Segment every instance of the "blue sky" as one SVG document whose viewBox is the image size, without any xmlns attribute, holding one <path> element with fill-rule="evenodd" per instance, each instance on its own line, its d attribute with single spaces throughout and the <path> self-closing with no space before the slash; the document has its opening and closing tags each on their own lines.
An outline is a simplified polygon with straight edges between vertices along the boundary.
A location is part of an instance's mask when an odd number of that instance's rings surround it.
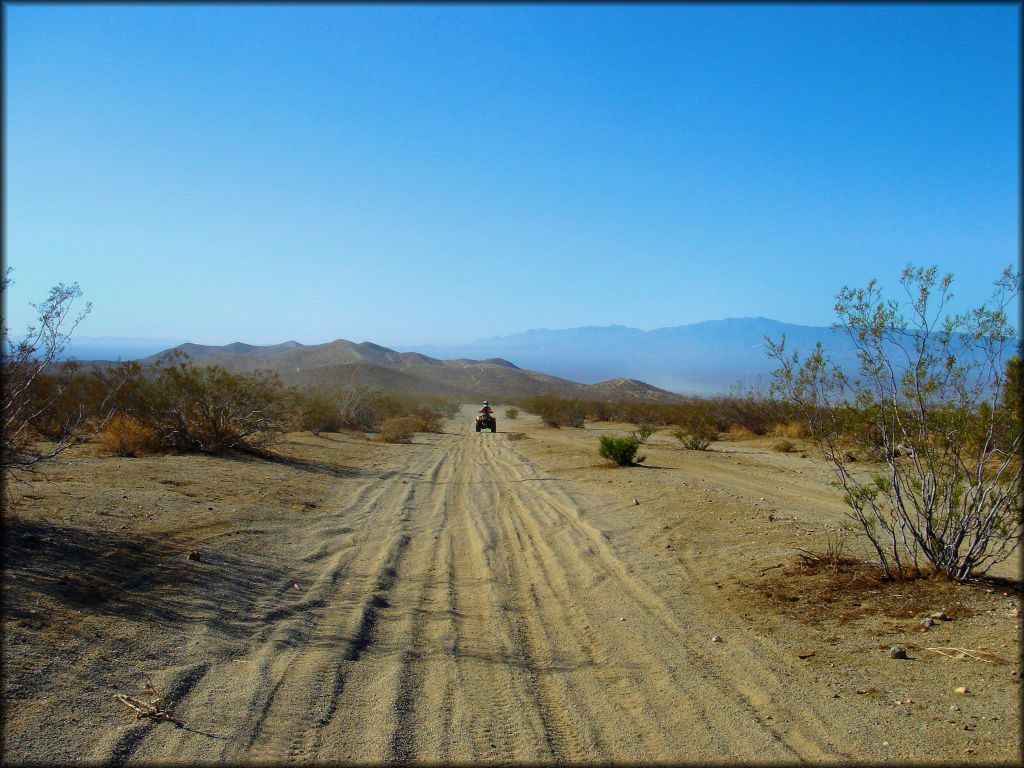
<svg viewBox="0 0 1024 768">
<path fill-rule="evenodd" d="M 532 329 L 618 324 L 648 329 L 729 317 L 761 316 L 808 325 L 828 325 L 836 291 L 876 278 L 889 287 L 907 262 L 954 272 L 956 295 L 966 303 L 983 302 L 1003 267 L 1019 261 L 1019 8 L 1017 4 L 573 5 L 62 5 L 5 3 L 5 259 L 14 272 L 5 312 L 15 333 L 33 318 L 31 307 L 54 283 L 78 281 L 93 309 L 78 334 L 183 339 L 201 343 L 366 340 L 390 346 L 467 341 Z"/>
</svg>

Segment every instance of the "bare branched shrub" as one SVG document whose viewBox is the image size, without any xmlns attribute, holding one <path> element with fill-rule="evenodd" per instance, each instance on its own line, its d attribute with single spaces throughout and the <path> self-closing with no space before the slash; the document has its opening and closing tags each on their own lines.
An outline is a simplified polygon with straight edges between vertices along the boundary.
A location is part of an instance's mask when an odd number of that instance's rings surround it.
<svg viewBox="0 0 1024 768">
<path fill-rule="evenodd" d="M 1020 292 L 1020 276 L 1008 268 L 997 282 L 991 302 L 957 315 L 947 313 L 952 275 L 939 279 L 935 267 L 926 270 L 907 267 L 900 278 L 907 295 L 902 303 L 885 299 L 873 280 L 865 289 L 844 288 L 836 297 L 837 327 L 848 333 L 859 358 L 858 374 L 849 376 L 819 345 L 803 360 L 785 352 L 785 337 L 777 344 L 768 340 L 769 355 L 778 361 L 776 389 L 802 410 L 811 434 L 842 487 L 853 518 L 867 535 L 887 576 L 901 579 L 923 571 L 922 563 L 960 582 L 975 578 L 1011 555 L 1022 536 L 1020 402 L 1007 403 L 1004 395 L 1012 374 L 1008 359 L 1017 345 L 1006 312 Z M 868 477 L 847 467 L 851 446 L 881 462 L 882 470 Z"/>
<path fill-rule="evenodd" d="M 74 445 L 90 440 L 114 413 L 113 400 L 118 384 L 99 375 L 82 376 L 74 364 L 64 364 L 57 373 L 53 370 L 67 348 L 73 331 L 91 310 L 91 303 L 77 314 L 73 314 L 73 305 L 83 295 L 76 282 L 68 286 L 61 283 L 52 288 L 46 300 L 32 307 L 37 311 L 37 324 L 28 328 L 22 340 L 16 343 L 10 336 L 6 321 L 0 327 L 0 353 L 2 357 L 2 389 L 0 393 L 0 468 L 6 473 L 18 473 L 55 456 Z M 81 396 L 92 384 L 101 387 L 99 397 L 86 402 Z M 5 299 L 11 281 L 9 268 L 0 283 L 0 299 Z"/>
<path fill-rule="evenodd" d="M 264 448 L 279 437 L 289 423 L 285 390 L 273 372 L 230 373 L 219 366 L 196 366 L 183 353 L 177 352 L 162 357 L 146 372 L 135 393 L 136 400 L 130 413 L 143 425 L 159 436 L 162 448 L 173 451 L 215 453 L 227 450 L 256 450 Z"/>
</svg>

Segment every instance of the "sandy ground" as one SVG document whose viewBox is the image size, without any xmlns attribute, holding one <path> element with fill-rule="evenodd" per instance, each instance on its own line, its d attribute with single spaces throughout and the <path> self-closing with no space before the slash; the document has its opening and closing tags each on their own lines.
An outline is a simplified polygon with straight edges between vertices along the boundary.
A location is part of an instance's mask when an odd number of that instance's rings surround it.
<svg viewBox="0 0 1024 768">
<path fill-rule="evenodd" d="M 5 513 L 3 629 L 3 762 L 447 762 L 521 761 L 822 762 L 1019 762 L 1020 754 L 1018 561 L 1001 569 L 1003 579 L 969 587 L 940 583 L 886 584 L 858 570 L 832 572 L 802 566 L 797 550 L 821 551 L 841 534 L 843 507 L 824 464 L 798 453 L 775 453 L 766 438 L 714 443 L 710 452 L 684 451 L 666 431 L 650 438 L 643 467 L 612 468 L 596 455 L 597 435 L 625 432 L 627 425 L 591 424 L 582 430 L 546 428 L 528 414 L 510 422 L 498 406 L 499 432 L 475 434 L 468 406 L 443 435 L 417 435 L 412 445 L 378 444 L 360 435 L 289 435 L 276 460 L 195 456 L 115 458 L 86 447 L 49 465 L 46 480 L 10 487 Z M 147 680 L 161 692 L 174 720 L 138 719 L 114 695 L 143 699 Z M 926 629 L 920 620 L 939 610 L 949 617 Z M 888 657 L 895 643 L 908 648 L 908 660 Z M 854 554 L 868 554 L 855 535 L 846 546 Z"/>
</svg>

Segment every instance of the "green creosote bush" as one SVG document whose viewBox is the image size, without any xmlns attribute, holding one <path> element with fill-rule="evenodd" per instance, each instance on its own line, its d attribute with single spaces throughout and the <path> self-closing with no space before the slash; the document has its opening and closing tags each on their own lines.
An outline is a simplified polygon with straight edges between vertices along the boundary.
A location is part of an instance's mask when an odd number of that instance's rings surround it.
<svg viewBox="0 0 1024 768">
<path fill-rule="evenodd" d="M 628 466 L 642 463 L 646 460 L 646 456 L 637 456 L 641 442 L 634 434 L 623 437 L 614 437 L 606 435 L 601 435 L 599 441 L 599 455 L 612 461 L 619 466 Z"/>
<path fill-rule="evenodd" d="M 641 443 L 645 443 L 654 433 L 654 427 L 647 423 L 639 424 L 637 429 L 633 433 L 639 441 Z"/>
<path fill-rule="evenodd" d="M 1024 442 L 1019 415 L 1019 366 L 1013 355 L 1020 347 L 1008 314 L 1021 292 L 1021 275 L 1008 267 L 996 282 L 990 301 L 956 315 L 950 311 L 952 275 L 939 276 L 937 268 L 906 267 L 899 280 L 906 296 L 900 301 L 886 298 L 874 280 L 863 289 L 844 287 L 836 297 L 836 327 L 847 335 L 857 354 L 856 370 L 845 370 L 820 343 L 802 355 L 785 349 L 785 339 L 767 342 L 769 356 L 777 361 L 774 389 L 801 410 L 812 438 L 843 489 L 850 516 L 870 542 L 887 577 L 900 579 L 931 571 L 961 582 L 977 579 L 1016 551 L 1024 530 L 1021 501 L 1024 470 L 1019 455 Z M 849 468 L 851 450 L 879 464 L 879 472 L 866 473 Z M 1006 402 L 1007 391 L 1017 391 L 1017 402 Z"/>
<path fill-rule="evenodd" d="M 701 425 L 689 433 L 681 431 L 674 432 L 674 437 L 686 448 L 692 450 L 698 450 L 702 451 L 707 450 L 711 443 L 719 439 L 719 433 L 712 428 L 706 425 Z"/>
</svg>

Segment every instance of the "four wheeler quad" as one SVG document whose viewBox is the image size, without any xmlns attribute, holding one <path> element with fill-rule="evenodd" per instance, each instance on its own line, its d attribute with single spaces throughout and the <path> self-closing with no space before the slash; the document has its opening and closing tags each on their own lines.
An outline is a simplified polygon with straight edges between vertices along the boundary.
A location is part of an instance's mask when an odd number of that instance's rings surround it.
<svg viewBox="0 0 1024 768">
<path fill-rule="evenodd" d="M 489 429 L 492 433 L 496 432 L 496 420 L 493 413 L 478 413 L 476 416 L 475 429 L 478 433 L 483 429 Z"/>
</svg>

